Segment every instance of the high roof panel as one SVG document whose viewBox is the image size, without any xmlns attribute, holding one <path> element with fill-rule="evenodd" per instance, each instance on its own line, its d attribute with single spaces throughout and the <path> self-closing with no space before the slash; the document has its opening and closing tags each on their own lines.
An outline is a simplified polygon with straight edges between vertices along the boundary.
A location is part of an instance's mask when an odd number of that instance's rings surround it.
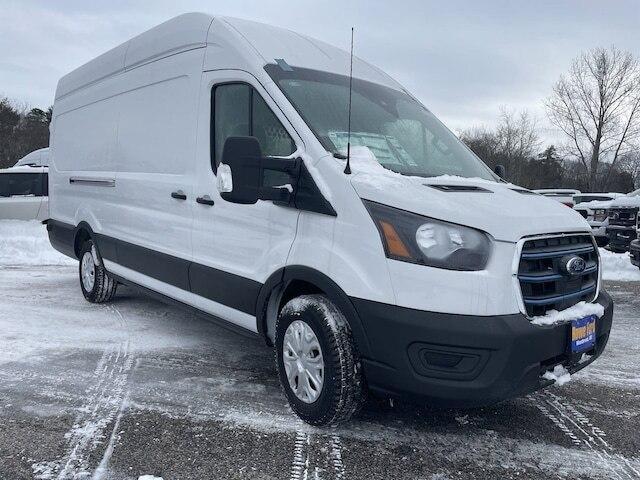
<svg viewBox="0 0 640 480">
<path fill-rule="evenodd" d="M 207 32 L 213 19 L 211 15 L 200 13 L 188 13 L 169 20 L 129 40 L 83 65 L 60 79 L 56 93 L 56 99 L 68 94 L 73 91 L 101 80 L 129 68 L 169 55 L 194 48 L 202 47 L 206 45 Z"/>
<path fill-rule="evenodd" d="M 208 41 L 226 50 L 226 59 L 237 65 L 240 57 L 251 58 L 250 64 L 259 68 L 265 63 L 274 63 L 275 59 L 283 58 L 289 65 L 348 75 L 349 67 L 349 52 L 289 30 L 251 21 L 218 16 L 220 22 L 210 29 L 214 16 L 202 13 L 187 13 L 169 20 L 131 39 L 78 68 L 60 79 L 56 93 L 56 99 L 130 68 L 187 50 L 206 46 Z M 399 84 L 379 69 L 355 57 L 353 68 L 354 76 L 401 89 Z M 229 68 L 230 64 L 221 66 Z"/>
</svg>

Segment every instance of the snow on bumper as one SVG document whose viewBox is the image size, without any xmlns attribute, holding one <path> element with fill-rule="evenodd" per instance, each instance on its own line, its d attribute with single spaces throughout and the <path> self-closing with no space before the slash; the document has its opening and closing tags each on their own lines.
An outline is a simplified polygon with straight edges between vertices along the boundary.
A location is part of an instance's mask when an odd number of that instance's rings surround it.
<svg viewBox="0 0 640 480">
<path fill-rule="evenodd" d="M 553 380 L 542 378 L 546 372 L 562 363 L 570 374 L 584 368 L 601 354 L 607 343 L 612 322 L 613 304 L 608 294 L 602 291 L 597 300 L 604 310 L 596 325 L 596 344 L 593 350 L 587 352 L 588 360 L 572 355 L 570 349 L 571 323 L 542 326 L 534 325 L 522 314 L 487 316 L 452 315 L 415 310 L 356 299 L 352 299 L 366 330 L 370 349 L 370 356 L 362 359 L 369 388 L 382 394 L 413 397 L 436 405 L 448 407 L 465 407 L 490 405 L 512 397 L 524 395 L 552 384 Z"/>
</svg>

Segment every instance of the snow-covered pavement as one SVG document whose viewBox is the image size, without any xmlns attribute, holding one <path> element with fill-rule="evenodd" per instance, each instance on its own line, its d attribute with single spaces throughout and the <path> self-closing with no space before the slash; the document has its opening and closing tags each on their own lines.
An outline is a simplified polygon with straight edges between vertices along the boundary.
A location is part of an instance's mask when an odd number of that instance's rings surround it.
<svg viewBox="0 0 640 480">
<path fill-rule="evenodd" d="M 56 262 L 44 267 L 23 262 L 16 266 L 0 265 L 0 479 L 42 478 L 136 479 L 144 474 L 168 479 L 401 479 L 587 478 L 608 479 L 640 479 L 640 282 L 607 282 L 607 287 L 617 303 L 609 347 L 600 359 L 565 385 L 486 409 L 439 411 L 408 404 L 371 401 L 355 421 L 337 429 L 316 430 L 301 423 L 289 410 L 278 384 L 271 350 L 257 339 L 241 336 L 202 319 L 191 312 L 168 306 L 123 287 L 112 304 L 95 305 L 85 302 L 79 288 L 75 265 Z"/>
</svg>

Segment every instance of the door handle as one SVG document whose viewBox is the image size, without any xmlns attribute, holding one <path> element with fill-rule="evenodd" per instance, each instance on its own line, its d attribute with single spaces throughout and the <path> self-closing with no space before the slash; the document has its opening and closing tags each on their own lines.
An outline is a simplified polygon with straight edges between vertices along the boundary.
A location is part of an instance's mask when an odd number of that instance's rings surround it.
<svg viewBox="0 0 640 480">
<path fill-rule="evenodd" d="M 211 206 L 215 205 L 214 200 L 212 200 L 208 195 L 204 195 L 206 196 L 196 198 L 196 202 L 199 204 Z"/>
<path fill-rule="evenodd" d="M 185 200 L 187 199 L 187 195 L 181 190 L 177 190 L 179 191 L 173 192 L 171 193 L 171 197 L 178 200 Z"/>
</svg>

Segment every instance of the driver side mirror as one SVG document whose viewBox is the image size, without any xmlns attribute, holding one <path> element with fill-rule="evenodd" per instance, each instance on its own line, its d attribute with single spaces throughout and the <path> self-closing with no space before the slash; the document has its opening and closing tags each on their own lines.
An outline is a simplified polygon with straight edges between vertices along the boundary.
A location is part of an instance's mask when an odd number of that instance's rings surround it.
<svg viewBox="0 0 640 480">
<path fill-rule="evenodd" d="M 223 199 L 232 203 L 245 204 L 254 204 L 259 200 L 271 200 L 286 203 L 290 202 L 293 192 L 291 185 L 297 185 L 297 172 L 299 168 L 299 162 L 290 159 L 268 158 L 263 157 L 259 142 L 256 137 L 228 137 L 224 144 L 221 163 L 218 167 L 218 188 Z M 292 182 L 287 186 L 277 187 L 264 186 L 264 173 L 268 170 L 289 173 Z"/>
<path fill-rule="evenodd" d="M 500 177 L 503 180 L 506 175 L 506 169 L 504 165 L 499 164 L 494 167 L 494 173 Z"/>
</svg>

